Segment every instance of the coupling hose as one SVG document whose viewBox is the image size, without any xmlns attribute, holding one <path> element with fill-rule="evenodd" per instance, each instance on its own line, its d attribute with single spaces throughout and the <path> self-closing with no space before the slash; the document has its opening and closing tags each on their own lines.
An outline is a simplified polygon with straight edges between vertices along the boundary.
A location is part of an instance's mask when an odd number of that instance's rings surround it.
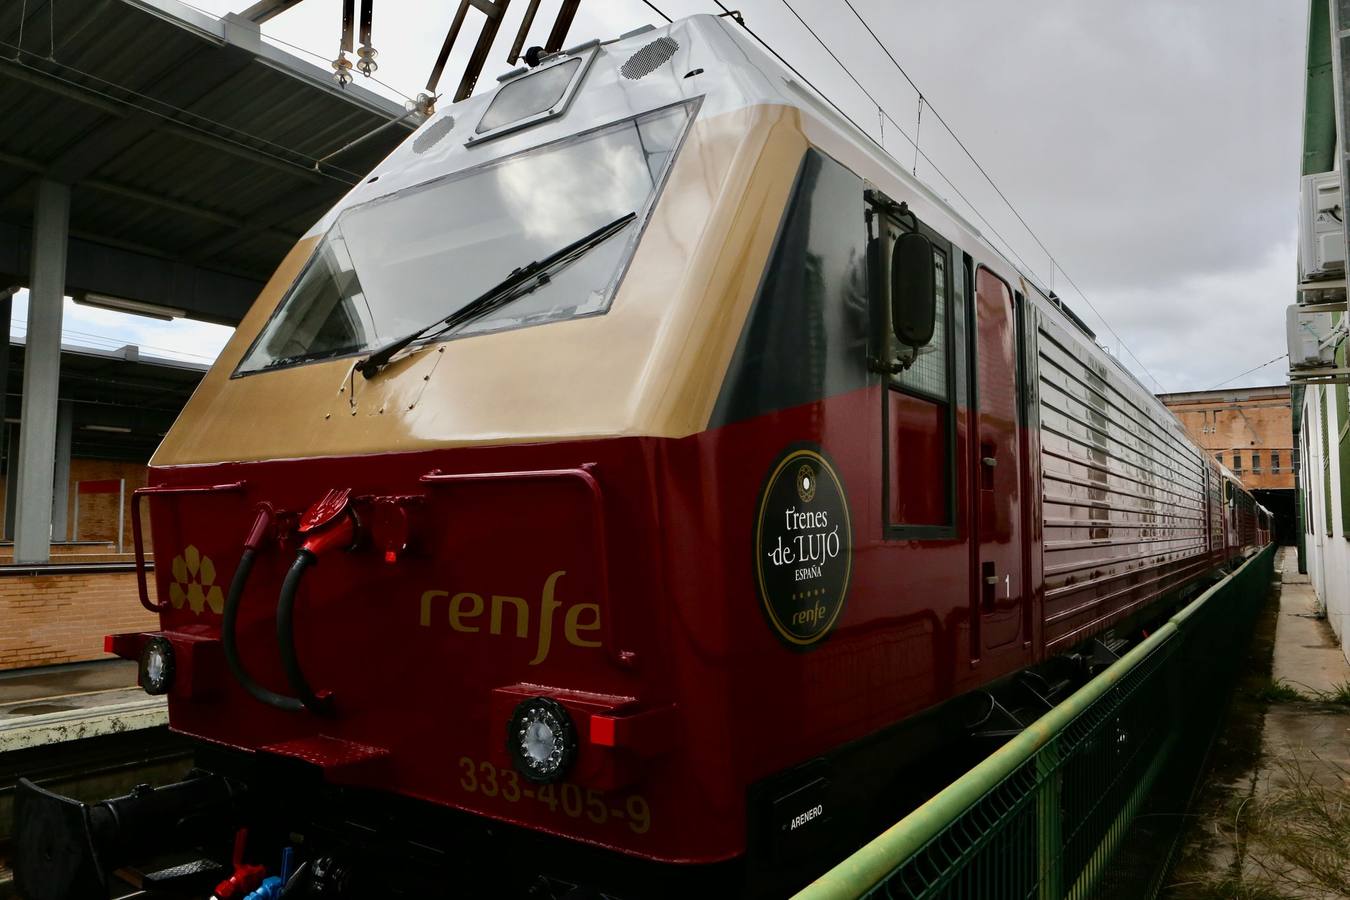
<svg viewBox="0 0 1350 900">
<path fill-rule="evenodd" d="M 294 607 L 300 584 L 306 570 L 317 562 L 317 555 L 308 549 L 301 548 L 286 575 L 281 588 L 276 615 L 277 638 L 284 670 L 292 688 L 304 707 L 317 714 L 330 714 L 332 710 L 331 694 L 326 693 L 319 695 L 312 689 L 301 668 L 296 650 L 294 636 Z"/>
<path fill-rule="evenodd" d="M 222 630 L 222 641 L 225 658 L 232 675 L 248 694 L 263 703 L 288 711 L 301 711 L 306 705 L 300 699 L 276 693 L 258 684 L 247 671 L 239 655 L 236 634 L 238 612 L 243 592 L 249 578 L 256 554 L 255 547 L 246 546 L 229 588 L 224 607 Z"/>
</svg>

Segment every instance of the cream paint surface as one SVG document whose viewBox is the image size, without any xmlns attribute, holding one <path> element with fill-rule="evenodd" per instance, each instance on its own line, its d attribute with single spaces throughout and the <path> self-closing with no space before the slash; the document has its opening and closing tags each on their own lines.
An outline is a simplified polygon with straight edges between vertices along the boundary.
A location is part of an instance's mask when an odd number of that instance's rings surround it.
<svg viewBox="0 0 1350 900">
<path fill-rule="evenodd" d="M 796 108 L 761 104 L 695 123 L 607 314 L 432 344 L 398 361 L 371 382 L 353 371 L 354 359 L 326 361 L 232 379 L 231 373 L 311 254 L 317 238 L 302 240 L 287 256 L 154 455 L 152 466 L 377 453 L 429 448 L 638 435 L 680 437 L 706 427 L 766 261 L 806 145 Z"/>
</svg>

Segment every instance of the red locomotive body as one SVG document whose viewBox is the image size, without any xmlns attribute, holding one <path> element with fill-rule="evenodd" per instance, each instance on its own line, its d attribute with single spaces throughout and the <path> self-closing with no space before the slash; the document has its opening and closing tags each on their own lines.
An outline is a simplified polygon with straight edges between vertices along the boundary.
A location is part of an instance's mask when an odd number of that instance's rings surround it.
<svg viewBox="0 0 1350 900">
<path fill-rule="evenodd" d="M 633 860 L 713 872 L 727 893 L 780 891 L 822 870 L 857 835 L 849 826 L 893 816 L 904 765 L 969 727 L 972 692 L 1128 629 L 1268 538 L 1268 518 L 1060 303 L 1020 275 L 960 218 L 720 20 L 700 16 L 654 32 L 567 52 L 431 120 L 289 255 L 159 450 L 145 493 L 158 564 L 145 601 L 161 612 L 161 632 L 113 638 L 115 651 L 151 661 L 175 730 L 203 740 L 234 784 L 265 785 L 295 833 L 332 824 L 334 804 L 404 799 L 463 815 L 413 840 L 469 866 L 484 834 L 503 822 L 515 848 L 552 835 L 555 855 L 511 863 L 521 872 L 641 896 L 661 882 L 618 874 Z M 565 99 L 516 128 L 495 101 L 551 72 Z M 401 332 L 461 309 L 473 295 L 490 300 L 447 330 L 379 356 Z M 529 269 L 535 245 L 510 253 L 521 234 L 569 253 Z M 614 182 L 576 175 L 595 157 Z M 629 166 L 628 131 L 642 139 L 636 170 Z"/>
</svg>

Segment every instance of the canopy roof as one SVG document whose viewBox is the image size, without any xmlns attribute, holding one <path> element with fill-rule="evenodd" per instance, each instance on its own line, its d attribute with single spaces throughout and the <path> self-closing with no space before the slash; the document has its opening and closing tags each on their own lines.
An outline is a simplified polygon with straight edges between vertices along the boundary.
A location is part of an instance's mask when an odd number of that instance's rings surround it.
<svg viewBox="0 0 1350 900">
<path fill-rule="evenodd" d="M 340 89 L 325 70 L 262 42 L 257 25 L 234 14 L 218 19 L 171 0 L 28 0 L 0 4 L 0 221 L 0 277 L 27 284 L 33 199 L 40 177 L 72 185 L 66 293 L 94 292 L 182 309 L 194 318 L 234 325 L 293 242 L 416 126 L 411 115 L 324 162 L 320 161 L 381 125 L 405 116 L 404 108 L 355 84 Z"/>
</svg>

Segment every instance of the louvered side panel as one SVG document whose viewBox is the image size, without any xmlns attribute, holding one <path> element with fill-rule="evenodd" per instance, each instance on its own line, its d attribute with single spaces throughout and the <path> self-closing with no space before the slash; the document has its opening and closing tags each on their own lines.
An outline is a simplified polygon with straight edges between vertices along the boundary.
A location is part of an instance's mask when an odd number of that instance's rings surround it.
<svg viewBox="0 0 1350 900">
<path fill-rule="evenodd" d="M 1204 570 L 1208 564 L 1205 489 L 1202 457 L 1186 441 L 1173 417 L 1106 358 L 1045 315 L 1039 317 L 1038 376 L 1044 527 L 1044 634 L 1047 651 L 1056 652 L 1099 631 Z"/>
</svg>

